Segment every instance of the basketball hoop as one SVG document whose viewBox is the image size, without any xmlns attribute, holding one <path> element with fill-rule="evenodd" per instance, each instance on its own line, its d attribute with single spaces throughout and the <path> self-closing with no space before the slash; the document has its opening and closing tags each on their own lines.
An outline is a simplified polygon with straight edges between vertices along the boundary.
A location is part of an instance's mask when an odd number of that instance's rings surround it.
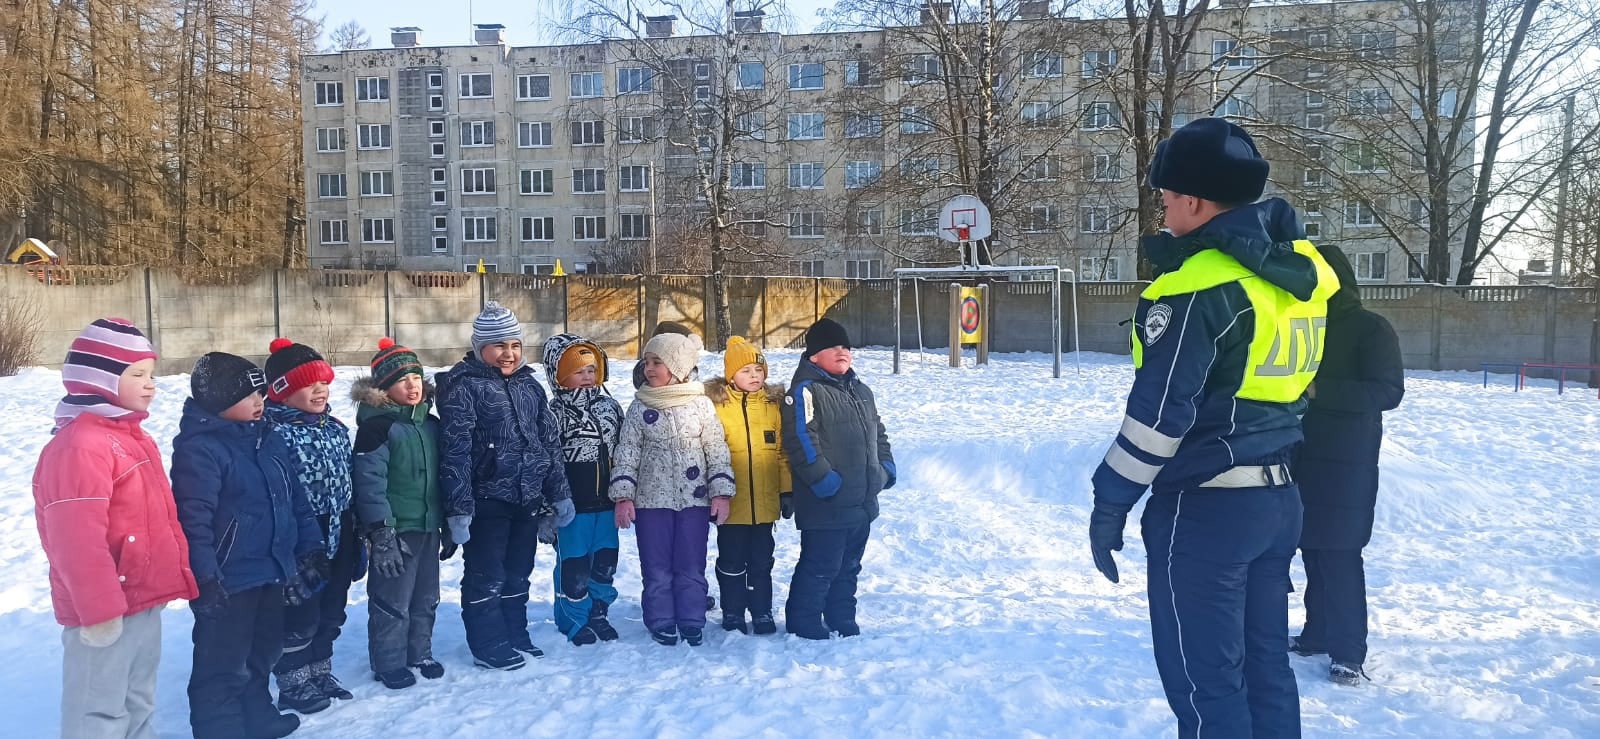
<svg viewBox="0 0 1600 739">
<path fill-rule="evenodd" d="M 964 242 L 970 241 L 970 234 L 971 226 L 967 225 L 960 225 L 953 228 L 959 241 Z"/>
</svg>

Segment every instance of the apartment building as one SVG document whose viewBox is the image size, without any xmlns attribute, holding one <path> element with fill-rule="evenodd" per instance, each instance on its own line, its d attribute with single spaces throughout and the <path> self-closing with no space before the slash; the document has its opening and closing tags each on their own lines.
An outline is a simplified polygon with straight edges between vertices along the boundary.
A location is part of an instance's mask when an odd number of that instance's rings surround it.
<svg viewBox="0 0 1600 739">
<path fill-rule="evenodd" d="M 712 229 L 739 242 L 729 271 L 842 277 L 886 277 L 895 266 L 954 262 L 957 251 L 937 239 L 939 204 L 983 181 L 995 203 L 994 261 L 1007 264 L 1062 264 L 1088 280 L 1134 279 L 1137 230 L 1130 215 L 1137 196 L 1123 59 L 1129 53 L 1121 21 L 1053 17 L 1046 2 L 1023 2 L 995 51 L 987 90 L 974 89 L 948 34 L 931 31 L 948 7 L 924 7 L 922 23 L 871 31 L 790 35 L 766 32 L 758 12 L 736 17 L 733 48 L 714 36 L 675 36 L 671 17 L 648 18 L 638 38 L 568 46 L 508 47 L 499 26 L 479 26 L 475 46 L 421 46 L 417 29 L 395 29 L 392 47 L 307 56 L 303 77 L 309 255 L 313 266 L 453 270 L 473 268 L 547 274 L 559 260 L 568 273 L 706 271 L 703 252 Z M 1368 1 L 1216 9 L 1177 69 L 1186 82 L 1172 124 L 1215 112 L 1253 127 L 1275 169 L 1269 189 L 1300 206 L 1313 239 L 1343 244 L 1366 281 L 1403 282 L 1416 273 L 1399 243 L 1425 244 L 1426 213 L 1403 196 L 1415 190 L 1415 171 L 1386 164 L 1417 148 L 1371 132 L 1387 116 L 1399 118 L 1402 92 L 1386 90 L 1402 60 L 1371 70 L 1400 51 L 1400 2 Z M 1386 142 L 1368 152 L 1349 142 L 1368 138 Z M 984 127 L 976 101 L 998 111 Z M 1471 185 L 1452 182 L 1452 198 Z"/>
</svg>

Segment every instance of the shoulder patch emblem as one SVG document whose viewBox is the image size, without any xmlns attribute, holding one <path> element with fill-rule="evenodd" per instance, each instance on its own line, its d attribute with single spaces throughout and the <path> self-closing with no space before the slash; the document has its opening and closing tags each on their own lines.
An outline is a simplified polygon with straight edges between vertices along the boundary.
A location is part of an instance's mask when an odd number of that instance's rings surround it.
<svg viewBox="0 0 1600 739">
<path fill-rule="evenodd" d="M 1163 303 L 1157 303 L 1151 307 L 1147 313 L 1144 323 L 1144 341 L 1147 346 L 1154 345 L 1166 331 L 1171 321 L 1172 313 L 1171 307 Z"/>
</svg>

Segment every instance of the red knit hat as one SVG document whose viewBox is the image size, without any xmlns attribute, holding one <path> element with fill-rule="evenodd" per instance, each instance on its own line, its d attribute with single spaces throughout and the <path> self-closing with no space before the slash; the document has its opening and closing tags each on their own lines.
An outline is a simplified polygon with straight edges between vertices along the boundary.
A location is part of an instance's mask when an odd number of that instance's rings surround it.
<svg viewBox="0 0 1600 739">
<path fill-rule="evenodd" d="M 281 403 L 288 397 L 303 388 L 319 382 L 331 383 L 334 379 L 334 370 L 312 347 L 293 342 L 286 338 L 276 338 L 269 345 L 271 353 L 265 364 L 268 383 L 268 398 Z"/>
</svg>

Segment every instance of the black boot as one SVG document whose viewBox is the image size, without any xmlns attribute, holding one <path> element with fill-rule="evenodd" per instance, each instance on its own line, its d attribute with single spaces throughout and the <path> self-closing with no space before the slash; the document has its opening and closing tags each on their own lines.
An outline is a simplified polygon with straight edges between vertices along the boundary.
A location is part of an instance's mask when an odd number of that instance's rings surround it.
<svg viewBox="0 0 1600 739">
<path fill-rule="evenodd" d="M 300 727 L 300 717 L 291 713 L 267 717 L 257 725 L 252 727 L 253 731 L 250 735 L 253 739 L 281 739 L 295 732 Z"/>
<path fill-rule="evenodd" d="M 652 639 L 663 646 L 675 646 L 679 640 L 678 630 L 676 626 L 668 626 L 660 629 L 652 630 L 651 635 Z"/>
<path fill-rule="evenodd" d="M 512 670 L 519 669 L 525 665 L 526 661 L 524 655 L 503 642 L 478 651 L 473 651 L 474 663 L 480 667 L 496 670 Z"/>
<path fill-rule="evenodd" d="M 416 678 L 410 669 L 403 668 L 374 674 L 374 678 L 387 688 L 393 690 L 405 689 L 416 684 Z"/>
<path fill-rule="evenodd" d="M 619 634 L 609 622 L 608 617 L 609 604 L 596 600 L 592 602 L 590 619 L 587 626 L 593 630 L 601 641 L 614 641 L 619 638 Z"/>
<path fill-rule="evenodd" d="M 704 640 L 704 633 L 702 629 L 693 627 L 680 627 L 679 632 L 684 642 L 693 647 L 697 647 L 702 645 Z"/>
<path fill-rule="evenodd" d="M 409 666 L 417 669 L 424 678 L 430 680 L 442 678 L 445 672 L 443 665 L 439 663 L 431 658 L 424 658 Z"/>
<path fill-rule="evenodd" d="M 329 708 L 331 701 L 315 683 L 311 665 L 306 665 L 277 675 L 279 689 L 278 710 L 292 710 L 302 714 L 313 714 Z"/>
<path fill-rule="evenodd" d="M 774 617 L 769 613 L 761 613 L 753 616 L 752 621 L 752 630 L 755 635 L 770 635 L 776 633 L 777 629 Z"/>
<path fill-rule="evenodd" d="M 750 629 L 745 620 L 742 612 L 732 612 L 724 611 L 722 616 L 721 625 L 724 630 L 731 632 L 750 633 Z"/>
<path fill-rule="evenodd" d="M 311 664 L 313 678 L 312 682 L 326 697 L 336 700 L 353 700 L 353 694 L 343 687 L 331 671 L 331 659 L 317 662 Z"/>
</svg>

